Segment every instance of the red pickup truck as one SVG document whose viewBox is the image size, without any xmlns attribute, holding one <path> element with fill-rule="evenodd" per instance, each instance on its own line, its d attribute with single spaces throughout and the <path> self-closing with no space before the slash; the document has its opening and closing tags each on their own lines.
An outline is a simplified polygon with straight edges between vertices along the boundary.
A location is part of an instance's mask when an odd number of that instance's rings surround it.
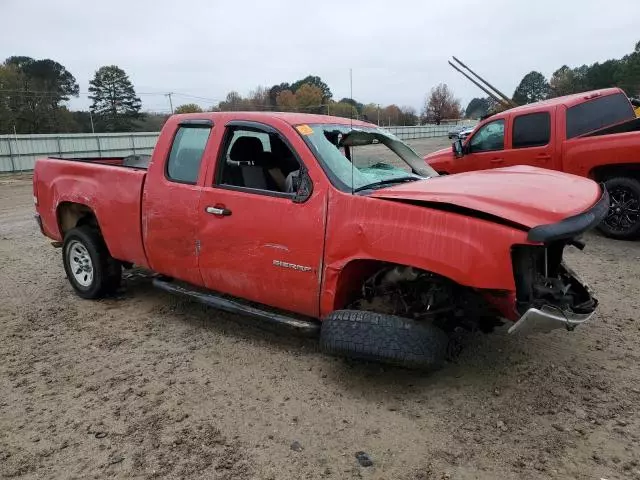
<svg viewBox="0 0 640 480">
<path fill-rule="evenodd" d="M 620 239 L 628 239 L 640 236 L 640 123 L 629 100 L 621 89 L 611 88 L 556 98 L 511 109 L 490 117 L 479 124 L 465 142 L 454 142 L 453 148 L 437 151 L 425 157 L 426 162 L 441 174 L 449 174 L 517 165 L 528 165 L 561 171 L 590 178 L 605 183 L 611 202 L 609 212 L 598 228 L 607 236 Z"/>
<path fill-rule="evenodd" d="M 411 366 L 430 367 L 440 364 L 451 332 L 461 328 L 488 331 L 507 319 L 511 333 L 562 327 L 570 330 L 592 317 L 598 302 L 561 259 L 566 245 L 583 246 L 576 237 L 598 224 L 608 208 L 608 193 L 592 180 L 530 167 L 522 167 L 453 176 L 439 176 L 411 148 L 391 134 L 371 124 L 334 117 L 286 113 L 219 112 L 172 116 L 164 126 L 147 167 L 143 159 L 39 159 L 36 164 L 33 181 L 37 218 L 43 233 L 62 249 L 63 264 L 72 287 L 82 298 L 99 298 L 119 288 L 123 268 L 141 265 L 157 273 L 154 285 L 225 310 L 247 314 L 312 334 L 320 333 L 321 345 L 329 352 Z"/>
</svg>

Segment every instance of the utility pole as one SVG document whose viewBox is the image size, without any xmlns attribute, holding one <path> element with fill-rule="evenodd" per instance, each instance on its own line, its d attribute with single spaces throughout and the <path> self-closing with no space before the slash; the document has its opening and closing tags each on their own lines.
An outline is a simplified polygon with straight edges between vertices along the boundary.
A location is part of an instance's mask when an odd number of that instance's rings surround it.
<svg viewBox="0 0 640 480">
<path fill-rule="evenodd" d="M 174 112 L 173 108 L 172 99 L 173 92 L 170 92 L 164 95 L 167 96 L 169 100 L 171 114 L 175 113 Z"/>
<path fill-rule="evenodd" d="M 95 134 L 94 124 L 91 110 L 89 110 L 90 120 L 91 125 L 92 133 Z"/>
<path fill-rule="evenodd" d="M 380 105 L 378 102 L 377 107 L 377 125 L 380 126 Z"/>
</svg>

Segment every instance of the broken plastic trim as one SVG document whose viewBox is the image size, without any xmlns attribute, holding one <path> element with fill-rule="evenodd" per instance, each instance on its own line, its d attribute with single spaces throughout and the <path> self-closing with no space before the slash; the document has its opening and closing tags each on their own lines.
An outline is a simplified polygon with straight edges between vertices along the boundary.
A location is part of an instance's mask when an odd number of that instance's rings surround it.
<svg viewBox="0 0 640 480">
<path fill-rule="evenodd" d="M 528 240 L 534 242 L 547 242 L 570 239 L 596 227 L 606 217 L 610 204 L 609 195 L 603 184 L 602 187 L 602 195 L 599 201 L 590 209 L 582 213 L 567 218 L 557 223 L 538 226 L 531 229 L 528 235 Z"/>
<path fill-rule="evenodd" d="M 525 335 L 535 333 L 545 333 L 558 328 L 564 328 L 569 331 L 573 330 L 578 326 L 586 322 L 593 316 L 595 312 L 581 314 L 572 312 L 567 312 L 555 307 L 549 306 L 544 306 L 540 308 L 531 308 L 524 313 L 520 319 L 509 328 L 508 333 L 511 334 L 516 333 Z"/>
</svg>

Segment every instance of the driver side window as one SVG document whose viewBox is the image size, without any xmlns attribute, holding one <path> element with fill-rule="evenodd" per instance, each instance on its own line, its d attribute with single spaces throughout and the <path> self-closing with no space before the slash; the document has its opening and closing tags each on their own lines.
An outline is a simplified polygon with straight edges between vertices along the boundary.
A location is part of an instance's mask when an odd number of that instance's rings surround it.
<svg viewBox="0 0 640 480">
<path fill-rule="evenodd" d="M 218 185 L 250 191 L 254 193 L 264 193 L 283 194 L 289 196 L 293 195 L 297 191 L 301 166 L 297 157 L 278 133 L 263 130 L 258 127 L 250 127 L 228 127 L 225 134 L 224 149 L 216 179 Z"/>
<path fill-rule="evenodd" d="M 504 119 L 500 119 L 486 124 L 479 129 L 471 139 L 469 145 L 469 153 L 504 150 Z"/>
</svg>

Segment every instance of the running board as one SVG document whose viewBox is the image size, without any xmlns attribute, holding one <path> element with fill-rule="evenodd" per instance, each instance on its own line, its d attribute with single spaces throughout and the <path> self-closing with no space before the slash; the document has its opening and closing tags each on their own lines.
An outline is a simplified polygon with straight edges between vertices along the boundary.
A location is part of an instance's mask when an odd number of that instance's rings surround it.
<svg viewBox="0 0 640 480">
<path fill-rule="evenodd" d="M 156 277 L 153 281 L 153 285 L 157 288 L 173 294 L 179 294 L 209 306 L 232 313 L 248 315 L 275 325 L 283 326 L 293 330 L 298 334 L 311 337 L 319 335 L 320 327 L 320 322 L 315 320 L 308 320 L 292 317 L 247 305 L 238 301 L 223 297 L 219 294 L 212 292 L 205 293 L 173 282 L 164 280 Z"/>
</svg>

